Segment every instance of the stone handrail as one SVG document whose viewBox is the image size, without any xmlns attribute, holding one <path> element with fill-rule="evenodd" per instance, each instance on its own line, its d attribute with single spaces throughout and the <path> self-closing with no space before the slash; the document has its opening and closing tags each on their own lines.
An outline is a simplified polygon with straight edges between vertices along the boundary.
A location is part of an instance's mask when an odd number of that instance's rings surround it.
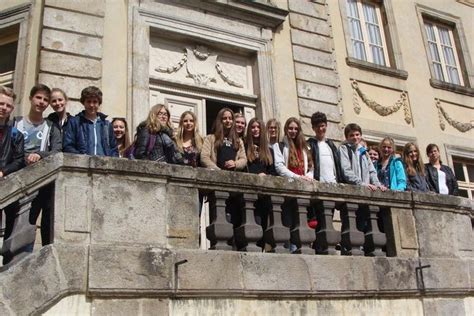
<svg viewBox="0 0 474 316">
<path fill-rule="evenodd" d="M 248 174 L 119 159 L 58 154 L 0 180 L 0 208 L 12 202 L 29 198 L 41 187 L 55 181 L 54 243 L 23 259 L 0 274 L 0 314 L 26 314 L 46 310 L 63 297 L 77 292 L 93 299 L 108 297 L 151 297 L 170 298 L 181 297 L 303 298 L 399 297 L 457 295 L 461 297 L 472 296 L 474 292 L 473 260 L 474 254 L 472 228 L 473 202 L 465 198 L 403 192 L 371 192 L 357 186 L 299 182 L 279 177 L 260 177 Z M 324 221 L 332 217 L 332 207 L 338 203 L 346 203 L 349 212 L 359 205 L 388 210 L 389 226 L 385 227 L 387 254 L 397 258 L 376 258 L 245 253 L 228 251 L 206 251 L 199 249 L 198 191 L 221 194 L 221 202 L 229 192 L 241 193 L 252 202 L 252 195 L 267 194 L 278 203 L 285 197 L 297 197 L 304 207 L 308 201 L 316 199 L 323 203 Z M 317 236 L 316 240 L 336 235 L 341 237 L 340 231 L 334 230 Z M 429 266 L 422 275 L 417 268 Z M 251 210 L 251 203 L 246 203 L 245 212 Z M 36 271 L 26 278 L 27 271 Z"/>
</svg>

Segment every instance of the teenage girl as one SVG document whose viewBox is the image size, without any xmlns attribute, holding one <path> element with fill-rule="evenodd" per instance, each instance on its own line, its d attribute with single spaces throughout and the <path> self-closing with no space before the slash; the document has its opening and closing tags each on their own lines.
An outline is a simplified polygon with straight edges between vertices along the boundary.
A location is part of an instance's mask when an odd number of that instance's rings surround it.
<svg viewBox="0 0 474 316">
<path fill-rule="evenodd" d="M 63 131 L 67 125 L 68 121 L 71 116 L 66 110 L 66 106 L 68 101 L 68 98 L 66 94 L 62 89 L 58 88 L 54 88 L 51 90 L 50 103 L 51 107 L 53 108 L 54 112 L 49 115 L 48 118 L 51 121 L 60 129 L 62 136 Z"/>
<path fill-rule="evenodd" d="M 395 153 L 396 147 L 393 139 L 389 137 L 385 137 L 380 143 L 379 148 L 381 156 L 378 163 L 377 168 L 378 178 L 382 185 L 386 187 L 391 190 L 405 191 L 406 187 L 406 177 L 404 167 L 402 162 L 400 158 L 396 157 Z"/>
<path fill-rule="evenodd" d="M 202 149 L 203 143 L 203 139 L 199 132 L 198 124 L 196 115 L 190 111 L 186 111 L 181 114 L 176 140 L 178 150 L 183 156 L 184 164 L 189 166 L 196 167 L 200 165 L 200 154 Z"/>
<path fill-rule="evenodd" d="M 275 119 L 271 119 L 267 121 L 266 127 L 268 135 L 268 137 L 270 145 L 274 145 L 275 143 L 279 143 L 281 140 L 281 136 L 280 138 L 281 132 L 281 126 L 280 122 Z"/>
<path fill-rule="evenodd" d="M 458 195 L 458 186 L 456 178 L 451 168 L 443 164 L 440 158 L 440 154 L 438 146 L 435 144 L 429 144 L 426 149 L 426 153 L 429 159 L 429 163 L 425 164 L 425 172 L 429 186 L 431 191 L 441 194 Z"/>
<path fill-rule="evenodd" d="M 119 153 L 119 157 L 123 159 L 126 149 L 131 145 L 128 127 L 128 125 L 125 118 L 113 118 L 112 123 L 113 130 L 115 137 Z"/>
<path fill-rule="evenodd" d="M 244 141 L 245 140 L 245 136 L 246 120 L 242 113 L 235 113 L 235 129 L 238 136 L 238 137 Z"/>
<path fill-rule="evenodd" d="M 275 155 L 275 167 L 278 174 L 285 177 L 301 179 L 307 181 L 313 181 L 313 161 L 301 128 L 301 123 L 297 118 L 291 117 L 286 122 L 284 128 L 284 139 L 282 143 L 274 143 L 273 148 Z M 298 216 L 297 211 L 298 207 L 296 198 L 286 198 L 282 208 L 282 214 L 284 225 L 292 229 L 297 226 Z M 296 249 L 296 245 L 290 244 L 290 252 L 294 253 L 298 253 L 302 250 Z"/>
<path fill-rule="evenodd" d="M 165 106 L 161 104 L 158 104 L 152 107 L 145 122 L 143 122 L 138 126 L 136 144 L 134 155 L 136 159 L 145 159 L 155 161 L 178 164 L 182 164 L 183 160 L 181 155 L 177 149 L 172 137 L 172 131 L 167 124 L 169 121 L 169 112 Z"/>
<path fill-rule="evenodd" d="M 403 153 L 403 159 L 407 176 L 407 191 L 425 192 L 429 192 L 429 187 L 425 175 L 425 168 L 423 162 L 418 146 L 414 143 L 408 143 L 404 146 Z"/>
</svg>

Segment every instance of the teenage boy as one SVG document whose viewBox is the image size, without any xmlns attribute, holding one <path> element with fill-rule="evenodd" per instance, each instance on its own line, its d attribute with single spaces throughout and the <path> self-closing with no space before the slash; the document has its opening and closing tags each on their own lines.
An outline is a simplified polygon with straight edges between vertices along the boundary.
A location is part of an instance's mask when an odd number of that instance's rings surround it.
<svg viewBox="0 0 474 316">
<path fill-rule="evenodd" d="M 14 108 L 14 103 L 16 96 L 10 88 L 0 86 L 0 179 L 20 169 L 24 166 L 24 135 L 9 123 L 9 118 Z M 19 206 L 17 202 L 15 202 L 5 207 L 5 224 L 4 241 L 11 236 L 16 213 L 18 212 Z M 10 262 L 12 258 L 12 254 L 8 253 L 3 253 L 3 266 Z M 1 221 L 2 210 L 0 210 L 0 223 Z"/>
<path fill-rule="evenodd" d="M 327 126 L 327 118 L 325 114 L 321 112 L 316 112 L 312 115 L 311 120 L 312 128 L 315 134 L 315 136 L 308 139 L 308 143 L 311 149 L 314 168 L 314 173 L 313 178 L 318 181 L 325 183 L 338 183 L 343 182 L 343 178 L 338 150 L 333 141 L 326 138 Z M 312 206 L 308 213 L 309 220 L 308 223 L 309 227 L 316 229 L 316 233 L 321 230 L 321 225 L 316 226 L 319 222 L 321 224 L 324 219 L 319 216 L 323 207 L 321 202 L 316 200 L 311 202 Z M 313 245 L 317 253 L 325 253 L 325 250 L 320 250 L 316 242 Z"/>
<path fill-rule="evenodd" d="M 382 185 L 381 185 L 378 179 L 376 170 L 368 156 L 366 148 L 361 145 L 362 135 L 362 130 L 360 126 L 354 123 L 346 125 L 344 132 L 346 140 L 339 148 L 342 172 L 346 183 L 358 185 L 367 186 L 369 190 L 374 191 L 378 189 L 384 191 L 387 189 Z"/>
<path fill-rule="evenodd" d="M 30 109 L 28 115 L 24 117 L 15 117 L 15 127 L 24 134 L 25 161 L 27 165 L 33 164 L 50 155 L 61 151 L 62 146 L 61 139 L 61 132 L 50 120 L 43 118 L 43 114 L 49 105 L 51 90 L 45 85 L 41 84 L 37 84 L 30 90 Z M 39 189 L 38 194 L 32 201 L 30 213 L 30 224 L 35 225 L 42 209 L 41 226 L 42 246 L 52 243 L 52 221 L 54 206 L 54 182 Z M 32 251 L 34 245 L 30 245 L 28 251 Z"/>
<path fill-rule="evenodd" d="M 98 111 L 102 102 L 102 93 L 100 89 L 94 86 L 90 86 L 82 90 L 80 101 L 84 105 L 84 110 L 71 119 L 65 130 L 63 141 L 64 145 L 63 148 L 64 152 L 79 154 L 84 154 L 96 156 L 105 156 L 118 157 L 118 152 L 115 137 L 113 131 L 112 124 L 106 119 L 106 115 Z"/>
<path fill-rule="evenodd" d="M 354 123 L 346 125 L 344 132 L 346 140 L 339 148 L 342 172 L 344 177 L 344 182 L 357 185 L 365 186 L 372 191 L 379 189 L 382 191 L 388 190 L 378 181 L 377 173 L 367 153 L 367 149 L 361 144 L 362 136 L 362 130 L 360 126 Z M 356 213 L 356 218 L 357 228 L 365 233 L 370 230 L 369 211 L 367 205 L 360 205 L 359 209 Z M 348 255 L 352 253 L 350 245 L 343 238 L 341 245 L 341 254 Z M 346 232 L 348 228 L 347 216 L 342 216 L 342 225 L 341 232 Z M 364 245 L 364 250 L 366 255 L 372 255 L 373 249 L 369 249 L 368 245 Z M 346 213 L 348 209 L 344 209 L 340 211 Z"/>
</svg>

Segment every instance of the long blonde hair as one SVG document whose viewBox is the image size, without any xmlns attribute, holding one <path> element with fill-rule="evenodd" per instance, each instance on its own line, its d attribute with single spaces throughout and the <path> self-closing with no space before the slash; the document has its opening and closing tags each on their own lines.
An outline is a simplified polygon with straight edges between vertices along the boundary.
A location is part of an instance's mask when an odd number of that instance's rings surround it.
<svg viewBox="0 0 474 316">
<path fill-rule="evenodd" d="M 200 153 L 203 143 L 203 139 L 201 135 L 200 135 L 197 118 L 193 111 L 186 111 L 184 112 L 183 112 L 180 118 L 177 135 L 176 141 L 178 149 L 182 154 L 183 150 L 183 146 L 184 134 L 183 122 L 186 115 L 191 115 L 194 121 L 194 126 L 192 139 L 192 143 L 197 149 Z"/>
<path fill-rule="evenodd" d="M 163 128 L 168 128 L 172 130 L 173 130 L 173 128 L 170 122 L 170 112 L 168 108 L 163 104 L 155 104 L 150 110 L 147 118 L 145 122 L 145 125 L 151 133 L 156 133 L 160 132 Z M 159 120 L 158 115 L 158 114 L 161 109 L 165 109 L 168 115 L 168 119 L 166 124 L 164 127 Z"/>
<path fill-rule="evenodd" d="M 271 124 L 275 124 L 276 128 L 276 136 L 277 138 L 275 143 L 279 143 L 281 140 L 281 125 L 279 121 L 274 118 L 267 120 L 266 127 L 267 133 L 269 133 L 269 127 Z M 268 134 L 268 139 L 270 144 L 273 145 L 271 142 L 270 136 Z"/>
</svg>

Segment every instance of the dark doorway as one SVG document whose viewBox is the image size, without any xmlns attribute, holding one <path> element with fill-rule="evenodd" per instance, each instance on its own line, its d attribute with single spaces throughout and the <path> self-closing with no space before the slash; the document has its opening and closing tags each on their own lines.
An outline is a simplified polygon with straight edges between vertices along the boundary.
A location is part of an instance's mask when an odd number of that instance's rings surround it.
<svg viewBox="0 0 474 316">
<path fill-rule="evenodd" d="M 235 113 L 243 113 L 243 107 L 238 105 L 232 104 L 226 102 L 214 100 L 207 99 L 206 102 L 206 135 L 211 134 L 215 119 L 218 113 L 221 109 L 226 107 L 231 109 Z"/>
</svg>

